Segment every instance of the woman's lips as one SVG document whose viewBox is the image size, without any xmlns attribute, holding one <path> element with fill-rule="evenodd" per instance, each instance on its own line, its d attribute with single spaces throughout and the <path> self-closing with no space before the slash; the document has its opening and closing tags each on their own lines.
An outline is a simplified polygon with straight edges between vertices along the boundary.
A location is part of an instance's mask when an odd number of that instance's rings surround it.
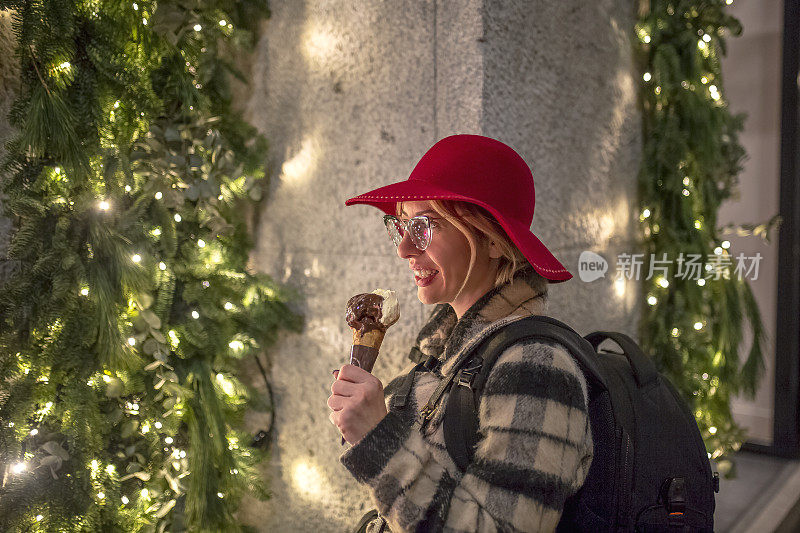
<svg viewBox="0 0 800 533">
<path fill-rule="evenodd" d="M 431 271 L 422 273 L 415 272 L 414 279 L 415 277 L 415 282 L 418 287 L 424 287 L 430 285 L 438 274 L 438 271 L 432 271 L 432 274 L 428 273 Z"/>
</svg>

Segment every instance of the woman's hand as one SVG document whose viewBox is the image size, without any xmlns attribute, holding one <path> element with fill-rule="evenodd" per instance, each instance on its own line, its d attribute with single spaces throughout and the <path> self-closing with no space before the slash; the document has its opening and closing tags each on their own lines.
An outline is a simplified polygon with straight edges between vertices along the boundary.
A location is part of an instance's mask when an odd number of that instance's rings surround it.
<svg viewBox="0 0 800 533">
<path fill-rule="evenodd" d="M 361 368 L 347 363 L 338 372 L 337 379 L 331 386 L 332 395 L 328 399 L 327 403 L 332 411 L 328 419 L 338 428 L 345 440 L 351 444 L 356 444 L 384 418 L 387 414 L 381 381 Z"/>
</svg>

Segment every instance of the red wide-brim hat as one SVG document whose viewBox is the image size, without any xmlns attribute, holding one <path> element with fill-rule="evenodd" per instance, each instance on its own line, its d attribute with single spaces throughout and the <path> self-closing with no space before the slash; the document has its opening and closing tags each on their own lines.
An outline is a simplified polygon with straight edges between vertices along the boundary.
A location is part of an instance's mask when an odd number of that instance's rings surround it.
<svg viewBox="0 0 800 533">
<path fill-rule="evenodd" d="M 396 207 L 398 202 L 438 199 L 463 201 L 481 206 L 493 215 L 535 270 L 552 283 L 565 281 L 573 277 L 539 239 L 530 230 L 534 215 L 535 195 L 533 176 L 526 162 L 510 147 L 494 139 L 476 135 L 455 135 L 440 140 L 422 157 L 407 180 L 382 187 L 346 200 L 345 205 L 364 204 L 376 207 L 388 214 L 397 216 Z"/>
</svg>

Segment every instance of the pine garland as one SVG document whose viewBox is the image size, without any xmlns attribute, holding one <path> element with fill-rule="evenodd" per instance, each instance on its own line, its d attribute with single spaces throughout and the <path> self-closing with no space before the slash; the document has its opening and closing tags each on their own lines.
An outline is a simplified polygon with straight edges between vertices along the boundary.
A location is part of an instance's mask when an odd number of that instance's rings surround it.
<svg viewBox="0 0 800 533">
<path fill-rule="evenodd" d="M 262 1 L 108 0 L 0 0 L 0 9 L 13 10 L 20 78 L 19 92 L 10 116 L 16 131 L 1 170 L 5 212 L 15 226 L 6 259 L 15 266 L 0 290 L 0 531 L 240 531 L 233 514 L 243 493 L 268 496 L 255 468 L 262 454 L 249 446 L 252 437 L 241 430 L 242 412 L 259 397 L 235 377 L 241 359 L 269 347 L 280 329 L 299 329 L 300 319 L 285 304 L 291 296 L 265 276 L 248 272 L 247 205 L 261 197 L 265 140 L 232 109 L 229 81 L 233 52 L 252 46 L 258 25 L 269 13 Z"/>
<path fill-rule="evenodd" d="M 724 10 L 731 0 L 649 0 L 637 25 L 638 52 L 642 68 L 641 100 L 643 107 L 644 154 L 638 183 L 645 238 L 645 268 L 650 273 L 651 259 L 669 261 L 683 270 L 684 278 L 676 268 L 668 276 L 656 275 L 644 282 L 644 311 L 639 331 L 644 347 L 655 356 L 660 367 L 691 404 L 708 451 L 721 471 L 732 475 L 730 453 L 738 449 L 747 435 L 732 419 L 730 399 L 739 393 L 754 394 L 763 369 L 762 347 L 765 335 L 759 311 L 746 277 L 735 271 L 738 262 L 716 221 L 721 202 L 735 196 L 745 152 L 737 139 L 745 117 L 732 114 L 724 97 L 720 58 L 725 52 L 725 36 L 741 34 L 741 24 Z M 753 332 L 753 341 L 746 359 L 740 363 L 739 356 L 745 319 Z M 700 257 L 700 276 L 686 275 L 692 253 Z M 774 218 L 769 225 L 780 221 Z"/>
</svg>

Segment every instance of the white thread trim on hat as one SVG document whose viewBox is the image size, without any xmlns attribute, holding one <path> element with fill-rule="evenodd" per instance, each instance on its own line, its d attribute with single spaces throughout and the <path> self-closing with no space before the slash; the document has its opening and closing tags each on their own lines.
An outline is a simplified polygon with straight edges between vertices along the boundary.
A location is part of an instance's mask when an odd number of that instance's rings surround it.
<svg viewBox="0 0 800 533">
<path fill-rule="evenodd" d="M 396 196 L 369 196 L 363 195 L 353 198 L 353 200 L 360 199 L 396 199 L 400 197 Z M 539 265 L 535 263 L 532 264 L 538 269 L 551 273 L 569 273 L 566 269 L 550 269 Z M 433 197 L 426 195 L 421 196 L 417 195 L 412 196 L 404 195 L 400 198 L 407 199 L 432 199 Z M 435 199 L 440 199 L 463 200 L 464 197 L 460 196 L 436 196 Z"/>
</svg>

